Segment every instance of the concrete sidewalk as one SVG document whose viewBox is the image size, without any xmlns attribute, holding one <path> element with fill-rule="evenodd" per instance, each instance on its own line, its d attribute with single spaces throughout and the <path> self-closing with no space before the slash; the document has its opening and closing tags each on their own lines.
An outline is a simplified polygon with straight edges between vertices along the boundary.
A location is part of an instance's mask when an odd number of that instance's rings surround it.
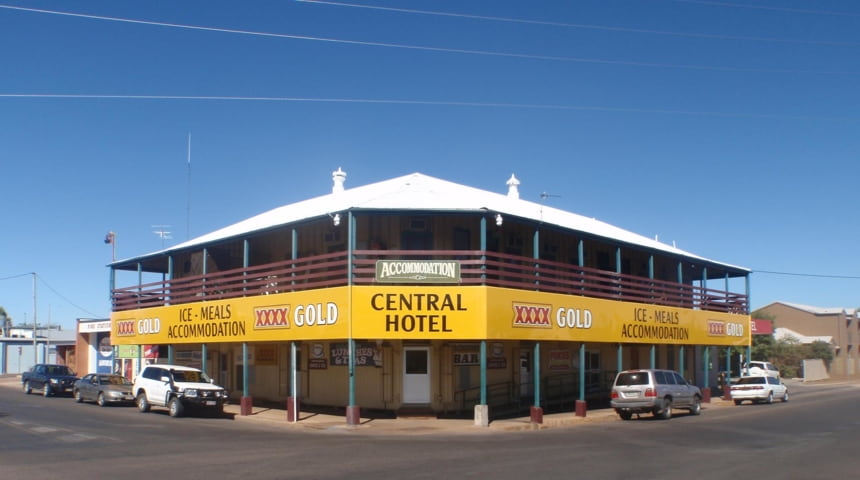
<svg viewBox="0 0 860 480">
<path fill-rule="evenodd" d="M 300 412 L 298 423 L 287 421 L 286 402 L 283 409 L 258 406 L 253 407 L 250 415 L 240 415 L 240 405 L 236 403 L 225 406 L 224 412 L 238 422 L 256 422 L 292 430 L 303 429 L 319 432 L 342 432 L 354 434 L 424 435 L 438 433 L 484 434 L 511 431 L 520 431 L 572 427 L 583 423 L 621 421 L 611 408 L 588 410 L 585 417 L 577 417 L 574 412 L 555 413 L 544 415 L 542 424 L 533 424 L 528 416 L 508 419 L 500 419 L 491 421 L 488 427 L 475 426 L 473 419 L 438 419 L 434 417 L 376 418 L 368 418 L 362 417 L 359 425 L 347 425 L 345 416 L 313 413 L 309 412 Z M 20 375 L 0 375 L 0 387 L 21 389 Z M 732 405 L 732 402 L 712 397 L 710 403 L 703 404 L 703 410 Z"/>
</svg>

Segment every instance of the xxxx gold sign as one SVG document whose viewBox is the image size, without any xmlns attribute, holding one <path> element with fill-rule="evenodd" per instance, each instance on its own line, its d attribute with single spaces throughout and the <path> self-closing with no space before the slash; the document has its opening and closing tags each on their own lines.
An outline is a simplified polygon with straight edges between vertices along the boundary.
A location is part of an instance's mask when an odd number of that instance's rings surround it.
<svg viewBox="0 0 860 480">
<path fill-rule="evenodd" d="M 643 304 L 606 299 L 487 287 L 487 338 L 511 340 L 546 340 L 619 343 L 740 346 L 749 344 L 749 316 L 684 308 Z"/>
<path fill-rule="evenodd" d="M 513 302 L 513 311 L 514 315 L 513 322 L 513 327 L 538 328 L 552 328 L 550 317 L 552 309 L 552 305 L 540 304 L 530 304 Z"/>
<path fill-rule="evenodd" d="M 262 307 L 254 309 L 254 316 L 255 320 L 254 329 L 267 329 L 290 328 L 290 324 L 288 316 L 291 305 L 284 305 L 282 306 Z"/>
<path fill-rule="evenodd" d="M 305 292 L 297 292 L 213 301 L 203 301 L 186 304 L 124 311 L 112 313 L 112 341 L 114 345 L 208 343 L 256 341 L 265 342 L 318 339 L 347 339 L 349 332 L 346 318 L 347 292 L 346 286 Z"/>
</svg>

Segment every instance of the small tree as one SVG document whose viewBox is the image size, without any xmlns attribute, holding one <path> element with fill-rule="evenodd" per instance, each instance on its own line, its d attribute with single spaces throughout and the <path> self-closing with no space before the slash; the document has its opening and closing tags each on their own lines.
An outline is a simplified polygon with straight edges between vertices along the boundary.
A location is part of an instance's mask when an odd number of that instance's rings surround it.
<svg viewBox="0 0 860 480">
<path fill-rule="evenodd" d="M 10 317 L 2 306 L 0 306 L 0 332 L 4 337 L 8 337 L 10 335 L 10 331 L 12 326 L 12 317 Z"/>
<path fill-rule="evenodd" d="M 833 346 L 827 342 L 817 340 L 806 346 L 806 357 L 812 359 L 822 359 L 828 367 L 834 358 Z"/>
<path fill-rule="evenodd" d="M 752 339 L 751 352 L 751 359 L 747 359 L 747 361 L 754 359 L 769 361 L 773 361 L 776 349 L 776 342 L 773 336 L 769 335 L 754 335 Z"/>
</svg>

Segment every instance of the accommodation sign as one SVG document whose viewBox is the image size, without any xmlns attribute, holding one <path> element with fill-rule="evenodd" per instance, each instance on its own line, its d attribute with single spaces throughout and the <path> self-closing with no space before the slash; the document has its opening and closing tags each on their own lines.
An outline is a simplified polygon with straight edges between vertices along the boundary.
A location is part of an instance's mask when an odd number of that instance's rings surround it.
<svg viewBox="0 0 860 480">
<path fill-rule="evenodd" d="M 460 265 L 459 261 L 437 260 L 377 260 L 376 265 L 375 280 L 380 283 L 460 283 Z"/>
</svg>

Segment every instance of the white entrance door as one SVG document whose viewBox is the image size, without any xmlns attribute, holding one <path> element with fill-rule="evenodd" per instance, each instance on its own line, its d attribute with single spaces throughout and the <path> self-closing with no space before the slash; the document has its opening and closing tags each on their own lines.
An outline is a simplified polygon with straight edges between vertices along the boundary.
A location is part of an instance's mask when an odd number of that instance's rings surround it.
<svg viewBox="0 0 860 480">
<path fill-rule="evenodd" d="M 430 382 L 430 351 L 429 347 L 404 347 L 404 361 L 403 365 L 404 369 L 403 384 L 403 403 L 408 404 L 429 404 L 431 401 Z"/>
<path fill-rule="evenodd" d="M 528 397 L 532 396 L 533 388 L 533 382 L 531 364 L 531 351 L 525 350 L 520 350 L 520 397 Z"/>
</svg>

